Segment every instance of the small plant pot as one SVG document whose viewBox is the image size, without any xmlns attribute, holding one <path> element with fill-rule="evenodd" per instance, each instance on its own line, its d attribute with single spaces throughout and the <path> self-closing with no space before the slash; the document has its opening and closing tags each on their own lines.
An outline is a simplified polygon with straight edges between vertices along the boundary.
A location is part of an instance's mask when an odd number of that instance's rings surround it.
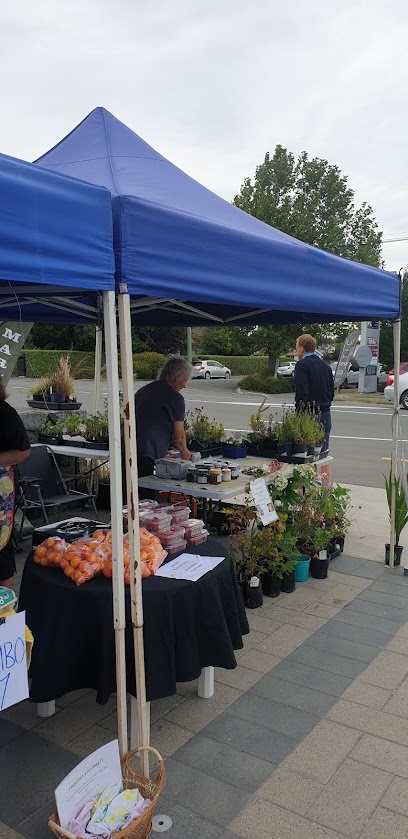
<svg viewBox="0 0 408 839">
<path fill-rule="evenodd" d="M 62 438 L 59 436 L 53 436 L 39 433 L 38 439 L 40 444 L 41 443 L 48 445 L 61 445 L 62 443 Z"/>
<path fill-rule="evenodd" d="M 281 581 L 281 592 L 286 593 L 291 593 L 295 590 L 296 586 L 295 575 L 295 570 L 283 574 L 283 577 Z"/>
<path fill-rule="evenodd" d="M 279 454 L 284 455 L 290 456 L 293 454 L 294 444 L 290 442 L 286 443 L 279 443 L 278 450 L 279 450 Z"/>
<path fill-rule="evenodd" d="M 294 573 L 296 582 L 307 582 L 309 575 L 310 561 L 310 556 L 303 554 L 301 554 L 296 557 L 296 564 Z"/>
<path fill-rule="evenodd" d="M 329 559 L 320 559 L 317 557 L 312 557 L 310 561 L 310 574 L 312 578 L 317 579 L 326 579 L 328 575 Z"/>
<path fill-rule="evenodd" d="M 262 606 L 263 600 L 263 592 L 261 580 L 258 578 L 258 586 L 252 586 L 248 580 L 242 581 L 239 583 L 242 593 L 244 604 L 247 608 L 252 609 L 258 608 Z"/>
<path fill-rule="evenodd" d="M 270 573 L 265 573 L 262 578 L 262 589 L 265 596 L 269 597 L 274 598 L 279 596 L 281 591 L 281 584 L 282 580 Z"/>
<path fill-rule="evenodd" d="M 317 458 L 320 454 L 322 446 L 308 446 L 307 449 L 307 454 Z"/>
<path fill-rule="evenodd" d="M 340 534 L 335 537 L 336 541 L 339 546 L 341 552 L 343 552 L 344 548 L 345 540 L 345 536 L 342 534 Z"/>
<path fill-rule="evenodd" d="M 293 454 L 296 454 L 307 455 L 308 449 L 307 445 L 302 443 L 294 443 L 293 446 Z"/>
<path fill-rule="evenodd" d="M 403 546 L 395 545 L 394 552 L 394 566 L 400 566 L 401 562 L 401 557 L 403 549 Z M 390 545 L 388 542 L 385 546 L 385 564 L 388 565 L 390 564 Z"/>
<path fill-rule="evenodd" d="M 237 446 L 223 446 L 222 453 L 223 458 L 232 459 L 246 458 L 248 454 L 248 447 L 244 446 L 239 447 Z"/>
<path fill-rule="evenodd" d="M 63 394 L 52 393 L 49 398 L 51 403 L 62 404 L 66 403 L 66 396 Z"/>
</svg>

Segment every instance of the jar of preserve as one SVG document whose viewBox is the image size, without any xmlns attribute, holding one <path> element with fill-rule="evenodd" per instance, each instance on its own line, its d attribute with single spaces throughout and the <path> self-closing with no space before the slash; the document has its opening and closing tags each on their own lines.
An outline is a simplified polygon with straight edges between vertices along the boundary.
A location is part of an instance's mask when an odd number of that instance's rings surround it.
<svg viewBox="0 0 408 839">
<path fill-rule="evenodd" d="M 208 474 L 207 470 L 202 469 L 198 469 L 200 470 L 197 470 L 197 483 L 200 484 L 207 484 L 208 482 Z"/>
<path fill-rule="evenodd" d="M 195 482 L 197 478 L 197 471 L 195 467 L 190 467 L 187 472 L 187 482 Z"/>
<path fill-rule="evenodd" d="M 238 466 L 234 465 L 232 465 L 231 468 L 231 480 L 234 480 L 238 478 L 240 474 L 240 470 Z"/>
<path fill-rule="evenodd" d="M 227 467 L 223 467 L 225 468 L 222 468 L 222 481 L 231 481 L 231 468 Z"/>
<path fill-rule="evenodd" d="M 222 477 L 222 473 L 220 468 L 215 467 L 210 469 L 209 476 L 209 480 L 210 484 L 215 485 L 221 483 Z"/>
</svg>

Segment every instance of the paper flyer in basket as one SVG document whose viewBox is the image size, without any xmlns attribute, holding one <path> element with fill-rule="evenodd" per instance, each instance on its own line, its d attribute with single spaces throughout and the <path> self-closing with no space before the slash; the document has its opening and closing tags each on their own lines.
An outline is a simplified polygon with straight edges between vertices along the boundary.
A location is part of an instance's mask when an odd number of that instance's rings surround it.
<svg viewBox="0 0 408 839">
<path fill-rule="evenodd" d="M 277 520 L 278 516 L 276 512 L 272 501 L 264 478 L 259 478 L 250 482 L 250 488 L 255 506 L 259 517 L 263 525 L 267 525 Z"/>
<path fill-rule="evenodd" d="M 94 799 L 107 787 L 122 781 L 122 776 L 118 740 L 114 740 L 91 754 L 75 767 L 64 779 L 55 790 L 55 796 L 59 820 L 62 828 L 66 829 L 70 819 L 75 818 L 86 803 Z"/>
<path fill-rule="evenodd" d="M 159 576 L 174 579 L 180 579 L 195 582 L 223 561 L 226 557 L 212 557 L 189 554 L 181 554 L 181 555 L 162 566 L 157 570 L 155 576 Z"/>
</svg>

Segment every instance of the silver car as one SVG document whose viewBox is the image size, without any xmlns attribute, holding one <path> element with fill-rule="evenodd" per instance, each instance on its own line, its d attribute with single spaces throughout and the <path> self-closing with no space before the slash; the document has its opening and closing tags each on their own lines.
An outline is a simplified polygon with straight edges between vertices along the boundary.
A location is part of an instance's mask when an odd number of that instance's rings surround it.
<svg viewBox="0 0 408 839">
<path fill-rule="evenodd" d="M 293 376 L 296 364 L 296 362 L 281 362 L 277 368 L 277 376 Z"/>
<path fill-rule="evenodd" d="M 231 376 L 231 370 L 218 362 L 213 360 L 204 360 L 193 363 L 194 370 L 192 378 L 194 379 L 199 378 L 209 379 L 214 378 L 220 378 L 229 379 Z"/>
<path fill-rule="evenodd" d="M 353 387 L 358 388 L 359 380 L 359 369 L 353 362 L 349 368 L 348 374 L 341 387 L 346 388 Z M 378 364 L 377 369 L 377 390 L 381 392 L 384 391 L 388 378 L 388 373 L 382 364 Z M 330 365 L 334 377 L 336 372 L 337 362 L 331 362 Z"/>
</svg>

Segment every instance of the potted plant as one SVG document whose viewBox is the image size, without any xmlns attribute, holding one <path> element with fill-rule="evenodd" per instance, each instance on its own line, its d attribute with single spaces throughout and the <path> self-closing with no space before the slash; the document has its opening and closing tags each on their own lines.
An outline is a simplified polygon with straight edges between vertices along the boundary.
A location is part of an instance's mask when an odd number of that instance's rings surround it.
<svg viewBox="0 0 408 839">
<path fill-rule="evenodd" d="M 394 560 L 394 566 L 400 565 L 403 546 L 399 545 L 399 539 L 402 531 L 408 521 L 408 508 L 403 485 L 400 477 L 395 477 L 395 512 L 394 521 L 395 537 Z M 391 496 L 392 492 L 391 479 L 391 473 L 388 479 L 385 475 L 385 482 L 386 494 L 389 510 L 390 523 L 391 521 Z M 390 543 L 385 544 L 385 562 L 388 566 L 390 562 Z"/>
<path fill-rule="evenodd" d="M 97 413 L 86 418 L 84 423 L 85 427 L 85 439 L 88 448 L 101 449 L 108 449 L 109 445 L 109 432 L 108 419 L 106 414 Z"/>
<path fill-rule="evenodd" d="M 86 430 L 85 419 L 79 414 L 72 413 L 64 418 L 62 425 L 63 429 L 63 436 L 62 441 L 63 445 L 72 445 L 84 447 L 86 443 L 84 434 Z"/>
<path fill-rule="evenodd" d="M 185 418 L 184 425 L 186 436 L 187 444 L 190 450 L 200 452 L 208 456 L 213 455 L 222 454 L 222 449 L 221 438 L 224 437 L 224 427 L 220 424 L 216 422 L 215 418 L 211 421 L 204 413 L 204 408 L 198 408 L 193 411 L 188 411 Z"/>
<path fill-rule="evenodd" d="M 229 526 L 230 530 L 229 542 L 231 559 L 234 565 L 245 606 L 249 608 L 259 608 L 263 602 L 263 596 L 262 585 L 260 577 L 265 573 L 265 567 L 259 563 L 259 553 L 256 540 L 258 532 L 257 514 L 255 508 L 251 508 L 248 496 L 243 506 L 229 510 L 230 514 Z"/>
<path fill-rule="evenodd" d="M 258 554 L 259 564 L 265 568 L 265 573 L 262 579 L 263 592 L 266 596 L 275 597 L 279 596 L 281 590 L 288 593 L 295 589 L 295 578 L 294 574 L 295 564 L 294 557 L 296 550 L 295 539 L 291 530 L 287 525 L 287 516 L 281 515 L 277 521 L 259 530 L 254 539 L 254 547 Z"/>
<path fill-rule="evenodd" d="M 49 377 L 44 377 L 35 383 L 27 392 L 27 397 L 32 397 L 33 400 L 27 399 L 28 404 L 35 403 L 40 403 L 46 407 L 46 403 L 49 403 L 50 399 L 50 384 Z"/>
<path fill-rule="evenodd" d="M 222 454 L 224 458 L 231 459 L 246 458 L 248 454 L 248 448 L 247 441 L 244 441 L 243 436 L 240 432 L 235 432 L 232 436 L 222 441 Z"/>
<path fill-rule="evenodd" d="M 107 510 L 111 510 L 110 497 L 110 468 L 109 463 L 105 463 L 99 467 L 96 473 L 97 477 L 97 486 L 96 505 L 98 509 Z"/>
<path fill-rule="evenodd" d="M 295 413 L 291 410 L 287 410 L 283 412 L 282 419 L 276 426 L 276 434 L 279 446 L 279 454 L 289 458 L 293 452 L 294 440 L 294 419 Z"/>
<path fill-rule="evenodd" d="M 318 457 L 321 451 L 325 433 L 323 425 L 317 420 L 316 416 L 306 411 L 303 415 L 303 440 L 307 447 L 307 454 L 316 457 Z"/>
<path fill-rule="evenodd" d="M 278 442 L 275 429 L 276 423 L 272 413 L 267 414 L 269 406 L 265 404 L 267 399 L 265 397 L 263 401 L 256 412 L 250 415 L 249 422 L 249 428 L 247 434 L 247 440 L 249 448 L 249 454 L 262 457 L 275 457 L 278 452 Z"/>
<path fill-rule="evenodd" d="M 55 371 L 52 372 L 49 377 L 50 393 L 50 403 L 63 404 L 70 401 L 70 398 L 74 391 L 74 381 L 71 372 L 68 357 L 60 357 L 58 366 Z"/>
<path fill-rule="evenodd" d="M 62 445 L 62 435 L 63 423 L 56 421 L 50 417 L 39 430 L 39 442 L 50 445 Z"/>
</svg>

